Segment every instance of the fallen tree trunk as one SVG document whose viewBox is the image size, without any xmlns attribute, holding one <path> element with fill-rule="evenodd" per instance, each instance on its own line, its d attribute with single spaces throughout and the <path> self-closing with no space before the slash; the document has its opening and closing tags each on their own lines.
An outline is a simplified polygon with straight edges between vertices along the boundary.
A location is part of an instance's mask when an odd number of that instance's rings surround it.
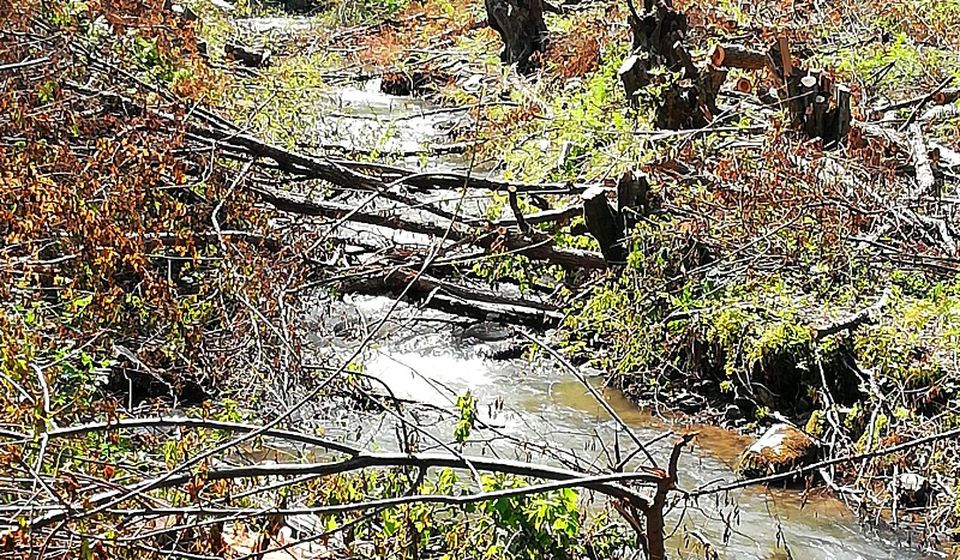
<svg viewBox="0 0 960 560">
<path fill-rule="evenodd" d="M 200 107 L 183 107 L 184 112 L 191 115 L 188 138 L 203 144 L 210 144 L 224 151 L 226 157 L 247 161 L 251 159 L 267 158 L 276 162 L 276 166 L 266 166 L 303 179 L 320 179 L 340 188 L 354 190 L 381 191 L 391 184 L 401 184 L 424 190 L 446 190 L 473 189 L 506 192 L 512 189 L 522 194 L 580 194 L 594 184 L 552 183 L 525 183 L 490 179 L 471 174 L 444 172 L 419 173 L 398 167 L 378 163 L 311 156 L 288 150 L 256 138 L 222 117 Z M 164 113 L 149 109 L 117 93 L 91 89 L 78 84 L 69 83 L 65 86 L 84 94 L 105 97 L 108 103 L 116 105 L 129 117 L 148 112 L 173 122 L 179 118 L 171 113 Z"/>
<path fill-rule="evenodd" d="M 595 253 L 580 250 L 554 247 L 551 236 L 539 234 L 518 235 L 503 228 L 495 230 L 485 230 L 467 227 L 461 224 L 444 225 L 424 223 L 397 216 L 365 211 L 350 206 L 323 201 L 311 200 L 288 193 L 281 193 L 259 188 L 251 189 L 266 202 L 281 210 L 304 215 L 341 219 L 446 239 L 452 242 L 465 242 L 485 249 L 494 254 L 508 252 L 574 269 L 598 269 L 607 267 L 603 257 Z"/>
<path fill-rule="evenodd" d="M 478 176 L 474 174 L 469 175 L 451 172 L 419 173 L 401 168 L 380 163 L 335 159 L 329 161 L 348 169 L 375 173 L 377 178 L 386 184 L 402 180 L 402 183 L 411 187 L 428 190 L 434 189 L 457 190 L 465 188 L 507 193 L 510 189 L 515 189 L 517 193 L 528 194 L 580 194 L 594 184 L 548 183 L 524 183 L 491 179 Z"/>
<path fill-rule="evenodd" d="M 471 289 L 423 274 L 419 274 L 414 266 L 384 270 L 374 275 L 356 276 L 336 283 L 340 292 L 379 295 L 388 292 L 398 295 L 405 294 L 408 298 L 424 302 L 426 306 L 448 313 L 482 320 L 495 313 L 502 322 L 539 328 L 555 325 L 565 317 L 555 306 L 534 301 L 512 298 L 478 289 Z"/>
<path fill-rule="evenodd" d="M 563 208 L 547 210 L 524 216 L 525 222 L 530 225 L 551 224 L 562 225 L 568 223 L 574 218 L 581 215 L 581 207 L 571 205 Z M 509 227 L 518 225 L 518 220 L 514 217 L 505 217 L 490 223 L 492 227 Z"/>
</svg>

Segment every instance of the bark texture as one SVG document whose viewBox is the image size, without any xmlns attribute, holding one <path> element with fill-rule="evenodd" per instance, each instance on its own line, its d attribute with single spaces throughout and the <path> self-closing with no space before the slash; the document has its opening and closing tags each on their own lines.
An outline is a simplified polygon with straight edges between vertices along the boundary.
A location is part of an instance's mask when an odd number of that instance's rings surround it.
<svg viewBox="0 0 960 560">
<path fill-rule="evenodd" d="M 544 0 L 484 0 L 489 26 L 499 33 L 505 45 L 501 55 L 502 63 L 509 65 L 516 64 L 520 73 L 527 73 L 536 68 L 538 64 L 531 58 L 535 52 L 543 52 L 546 47 L 547 30 L 543 15 L 544 9 Z"/>
</svg>

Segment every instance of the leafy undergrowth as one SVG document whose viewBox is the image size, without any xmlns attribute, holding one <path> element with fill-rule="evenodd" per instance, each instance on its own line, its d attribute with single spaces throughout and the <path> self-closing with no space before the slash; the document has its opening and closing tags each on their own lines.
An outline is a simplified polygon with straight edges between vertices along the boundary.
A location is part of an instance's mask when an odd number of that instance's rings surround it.
<svg viewBox="0 0 960 560">
<path fill-rule="evenodd" d="M 223 345 L 227 337 L 242 336 L 242 329 L 211 336 L 224 326 L 224 313 L 237 303 L 233 296 L 267 290 L 271 279 L 265 275 L 243 278 L 229 271 L 240 262 L 260 263 L 259 244 L 236 238 L 219 244 L 209 217 L 228 189 L 221 169 L 198 173 L 209 166 L 202 154 L 190 161 L 178 156 L 184 133 L 147 113 L 120 119 L 90 95 L 100 88 L 111 92 L 113 84 L 92 81 L 85 61 L 88 47 L 96 48 L 111 27 L 125 31 L 130 45 L 93 63 L 108 74 L 113 64 L 139 67 L 145 80 L 162 79 L 183 93 L 204 96 L 205 66 L 190 64 L 192 36 L 157 33 L 171 22 L 145 8 L 122 7 L 129 16 L 68 5 L 41 6 L 39 2 L 9 19 L 3 33 L 9 38 L 29 29 L 38 12 L 61 29 L 62 35 L 33 43 L 9 40 L 2 54 L 5 63 L 52 58 L 3 77 L 3 173 L 2 192 L 4 259 L 2 286 L 5 366 L 9 381 L 32 391 L 41 375 L 54 384 L 69 379 L 81 401 L 97 376 L 111 369 L 111 382 L 121 383 L 126 369 L 140 393 L 158 393 L 153 381 L 167 385 L 178 396 L 186 386 L 209 387 L 216 383 L 220 371 L 231 368 L 226 352 L 218 360 L 206 350 Z M 222 205 L 223 226 L 248 229 L 253 236 L 264 232 L 265 216 L 250 210 L 249 200 L 239 197 Z M 29 409 L 43 423 L 74 409 L 64 403 L 46 410 L 36 401 Z M 142 365 L 118 355 L 113 346 L 126 348 Z M 53 394 L 70 395 L 74 392 L 54 385 Z M 143 87 L 137 100 L 148 98 Z"/>
<path fill-rule="evenodd" d="M 271 213 L 257 206 L 254 198 L 238 186 L 237 169 L 222 163 L 213 151 L 186 144 L 185 104 L 173 101 L 168 89 L 191 104 L 217 92 L 217 75 L 197 56 L 194 28 L 152 3 L 118 0 L 98 3 L 0 2 L 0 66 L 0 277 L 0 420 L 4 427 L 2 503 L 20 503 L 34 480 L 65 504 L 85 492 L 111 487 L 113 480 L 135 480 L 176 446 L 181 454 L 190 448 L 190 437 L 165 447 L 147 438 L 93 433 L 74 439 L 9 442 L 11 436 L 96 420 L 113 420 L 130 413 L 196 406 L 216 396 L 216 412 L 230 407 L 222 399 L 234 390 L 281 367 L 296 368 L 297 353 L 273 351 L 288 342 L 262 325 L 280 318 L 289 302 L 285 289 L 300 276 L 300 259 L 277 249 Z M 11 531 L 10 523 L 26 528 L 36 512 L 18 513 L 4 518 L 2 553 L 59 557 L 103 558 L 140 555 L 136 546 L 120 546 L 95 516 L 73 527 L 58 539 Z"/>
</svg>

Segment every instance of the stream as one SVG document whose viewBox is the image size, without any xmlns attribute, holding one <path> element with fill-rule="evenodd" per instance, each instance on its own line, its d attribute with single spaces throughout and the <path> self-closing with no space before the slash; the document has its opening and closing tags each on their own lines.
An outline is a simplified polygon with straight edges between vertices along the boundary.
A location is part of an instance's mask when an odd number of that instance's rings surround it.
<svg viewBox="0 0 960 560">
<path fill-rule="evenodd" d="M 454 326 L 452 317 L 403 305 L 375 337 L 376 348 L 367 352 L 362 361 L 365 372 L 385 383 L 395 397 L 452 411 L 458 396 L 469 391 L 477 398 L 481 422 L 497 429 L 499 440 L 489 444 L 467 446 L 467 453 L 498 453 L 510 459 L 553 462 L 542 449 L 561 450 L 587 464 L 604 462 L 603 447 L 612 448 L 617 426 L 589 393 L 572 375 L 550 360 L 492 359 L 497 353 L 519 342 L 508 332 L 509 340 L 488 340 L 502 337 L 504 328 L 496 325 Z M 815 558 L 840 560 L 925 557 L 895 544 L 893 535 L 883 535 L 861 526 L 843 503 L 831 497 L 815 495 L 802 504 L 799 491 L 750 488 L 717 499 L 709 497 L 700 500 L 701 511 L 673 512 L 667 519 L 668 527 L 681 527 L 670 543 L 675 558 L 698 558 L 696 541 L 710 542 L 722 558 Z M 401 142 L 390 132 L 379 129 L 392 149 L 415 150 L 415 145 L 437 140 L 441 135 L 430 133 L 426 123 L 434 118 L 415 116 L 430 109 L 425 104 L 382 94 L 372 89 L 348 88 L 335 98 L 339 107 L 355 111 L 365 106 L 378 117 L 349 119 L 335 128 L 346 140 L 355 134 L 370 140 L 379 126 L 394 131 L 410 130 L 412 141 Z M 700 427 L 696 447 L 681 458 L 681 486 L 690 489 L 719 478 L 732 479 L 735 459 L 751 440 L 718 428 Z M 322 424 L 325 430 L 376 448 L 396 449 L 396 442 L 381 435 L 394 433 L 395 426 L 378 414 L 359 419 L 352 413 L 338 413 L 339 418 Z M 382 319 L 393 300 L 386 298 L 353 298 L 346 307 L 333 306 L 331 329 L 338 333 L 362 332 Z M 607 390 L 604 397 L 643 442 L 680 428 L 638 408 L 617 392 Z M 421 420 L 439 440 L 451 441 L 455 423 L 451 418 L 421 407 Z M 340 355 L 354 347 L 341 337 L 315 339 L 318 348 L 337 348 Z M 654 447 L 660 463 L 664 465 L 674 438 L 667 438 Z M 392 243 L 416 243 L 416 236 L 393 232 Z M 384 119 L 384 111 L 402 118 L 402 126 Z M 431 450 L 430 440 L 420 442 L 425 450 Z M 627 446 L 629 439 L 620 433 L 621 445 Z M 695 535 L 685 540 L 680 534 Z"/>
<path fill-rule="evenodd" d="M 423 404 L 412 407 L 417 420 L 442 442 L 452 441 L 455 419 L 437 410 L 453 410 L 458 396 L 469 392 L 477 398 L 480 423 L 492 429 L 476 429 L 463 452 L 557 464 L 554 453 L 586 465 L 605 465 L 604 447 L 611 451 L 618 436 L 622 450 L 631 449 L 632 443 L 586 389 L 575 377 L 549 358 L 521 359 L 493 359 L 494 355 L 519 341 L 512 328 L 493 323 L 455 324 L 453 317 L 401 303 L 376 335 L 377 344 L 363 354 L 364 371 L 384 383 L 395 397 Z M 930 558 L 895 542 L 895 536 L 862 526 L 844 504 L 834 498 L 814 492 L 802 503 L 800 491 L 755 487 L 730 492 L 727 496 L 700 498 L 698 510 L 672 511 L 667 517 L 667 529 L 681 528 L 669 541 L 672 558 L 698 558 L 697 541 L 710 542 L 721 558 L 754 558 L 883 559 Z M 734 480 L 732 465 L 751 440 L 717 427 L 688 426 L 653 415 L 635 406 L 615 390 L 604 390 L 604 398 L 643 442 L 671 432 L 699 431 L 695 445 L 683 453 L 680 463 L 680 487 L 689 490 L 716 479 Z M 345 333 L 366 333 L 382 319 L 394 302 L 384 297 L 354 297 L 316 313 L 317 330 L 333 330 L 333 338 L 314 337 L 313 343 L 342 355 L 356 347 L 357 339 Z M 395 425 L 381 414 L 328 410 L 304 421 L 324 427 L 324 432 L 377 449 L 396 450 Z M 665 464 L 675 438 L 667 437 L 650 447 L 661 466 Z M 444 451 L 427 438 L 419 438 L 423 451 Z M 373 382 L 371 392 L 385 393 Z M 595 374 L 592 379 L 598 387 L 603 380 Z"/>
<path fill-rule="evenodd" d="M 459 395 L 469 392 L 477 398 L 480 421 L 491 429 L 475 430 L 465 452 L 556 464 L 556 454 L 580 463 L 585 468 L 606 464 L 605 450 L 611 450 L 617 437 L 623 450 L 633 445 L 574 375 L 542 355 L 532 360 L 494 358 L 520 343 L 512 328 L 494 324 L 472 324 L 448 315 L 400 303 L 362 355 L 363 371 L 383 383 L 371 383 L 370 390 L 416 403 L 408 408 L 436 439 L 451 441 L 455 422 L 450 414 Z M 698 558 L 697 542 L 709 542 L 721 558 L 874 559 L 928 558 L 896 542 L 895 535 L 877 532 L 858 523 L 854 515 L 838 500 L 815 492 L 803 504 L 799 491 L 748 487 L 723 496 L 702 498 L 697 508 L 672 511 L 667 518 L 668 532 L 680 528 L 669 541 L 671 558 Z M 309 108 L 303 116 L 304 137 L 321 139 L 317 144 L 327 149 L 410 153 L 451 142 L 445 131 L 463 124 L 464 112 L 443 111 L 421 100 L 380 94 L 377 79 L 358 85 L 339 86 L 329 93 L 327 106 Z M 318 354 L 329 354 L 331 365 L 350 354 L 393 305 L 392 299 L 377 297 L 349 297 L 344 300 L 319 302 L 308 320 L 315 327 L 310 342 Z M 718 479 L 733 480 L 733 461 L 751 440 L 715 427 L 696 427 L 700 434 L 693 447 L 682 454 L 679 486 L 688 490 Z M 359 443 L 373 449 L 397 449 L 395 423 L 383 414 L 321 404 L 304 410 L 299 420 L 304 426 L 321 427 L 327 435 Z M 686 427 L 641 410 L 615 391 L 605 390 L 604 397 L 643 442 Z M 467 162 L 455 155 L 436 158 L 405 154 L 397 164 L 413 169 L 462 169 Z M 661 465 L 665 464 L 674 438 L 664 437 L 652 447 Z M 282 23 L 246 21 L 243 26 L 256 30 L 283 28 Z M 397 243 L 417 242 L 407 234 L 377 232 Z M 429 437 L 420 436 L 421 450 L 439 449 Z M 476 216 L 482 209 L 481 201 L 466 213 Z M 600 385 L 602 372 L 593 372 L 592 381 Z"/>
</svg>

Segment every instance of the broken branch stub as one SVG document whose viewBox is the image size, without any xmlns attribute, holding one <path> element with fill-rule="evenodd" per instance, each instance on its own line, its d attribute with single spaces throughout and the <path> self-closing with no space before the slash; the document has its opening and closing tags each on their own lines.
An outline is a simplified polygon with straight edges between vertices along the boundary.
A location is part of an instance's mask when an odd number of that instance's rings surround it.
<svg viewBox="0 0 960 560">
<path fill-rule="evenodd" d="M 543 15 L 544 9 L 544 0 L 484 0 L 489 26 L 499 33 L 505 46 L 501 54 L 502 63 L 509 65 L 516 64 L 519 72 L 528 73 L 537 67 L 531 56 L 536 52 L 543 52 L 546 47 L 547 30 Z"/>
<path fill-rule="evenodd" d="M 656 492 L 649 508 L 645 512 L 648 559 L 653 560 L 666 560 L 664 511 L 669 493 L 676 488 L 678 480 L 678 463 L 683 448 L 697 436 L 696 431 L 682 435 L 675 443 L 671 455 L 667 473 L 661 473 L 661 477 L 657 484 Z"/>
</svg>

